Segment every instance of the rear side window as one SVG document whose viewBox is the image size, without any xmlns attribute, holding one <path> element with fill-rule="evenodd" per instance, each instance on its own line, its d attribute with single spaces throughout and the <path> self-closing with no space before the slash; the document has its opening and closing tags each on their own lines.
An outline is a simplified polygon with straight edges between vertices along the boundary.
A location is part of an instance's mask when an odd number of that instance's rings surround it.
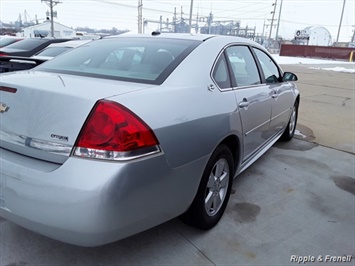
<svg viewBox="0 0 355 266">
<path fill-rule="evenodd" d="M 226 54 L 228 59 L 231 66 L 232 71 L 234 79 L 233 82 L 234 87 L 239 86 L 247 86 L 256 85 L 261 83 L 259 73 L 253 56 L 251 52 L 247 46 L 231 46 L 226 49 Z"/>
<path fill-rule="evenodd" d="M 213 78 L 217 84 L 221 89 L 231 88 L 231 84 L 226 61 L 224 54 L 222 54 L 219 58 L 213 71 L 213 75 L 212 73 Z"/>
<path fill-rule="evenodd" d="M 110 38 L 94 41 L 81 46 L 62 55 L 38 67 L 37 70 L 86 76 L 112 79 L 153 84 L 161 84 L 190 52 L 201 43 L 200 41 L 156 38 L 128 38 Z"/>
<path fill-rule="evenodd" d="M 266 81 L 266 83 L 275 83 L 279 82 L 280 78 L 279 68 L 277 66 L 269 56 L 264 52 L 258 49 L 254 48 L 253 48 L 258 59 L 262 68 Z"/>
</svg>

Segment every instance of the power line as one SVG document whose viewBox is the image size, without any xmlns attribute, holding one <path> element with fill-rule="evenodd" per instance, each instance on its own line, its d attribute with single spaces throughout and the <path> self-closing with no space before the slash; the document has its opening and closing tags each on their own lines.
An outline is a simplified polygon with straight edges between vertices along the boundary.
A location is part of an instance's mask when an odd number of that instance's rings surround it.
<svg viewBox="0 0 355 266">
<path fill-rule="evenodd" d="M 129 8 L 136 9 L 137 7 L 136 5 L 134 6 L 126 4 L 116 2 L 112 2 L 107 0 L 90 0 L 100 3 L 109 4 L 113 5 L 126 7 Z M 147 8 L 143 6 L 143 10 L 150 11 L 158 12 L 163 13 L 170 14 L 170 15 L 174 13 L 172 11 L 168 11 L 159 9 L 151 8 Z"/>
<path fill-rule="evenodd" d="M 319 24 L 318 24 L 303 22 L 287 20 L 282 19 L 282 20 L 280 21 L 285 22 L 292 24 L 295 24 L 311 26 L 313 25 L 315 26 L 319 26 Z M 322 24 L 323 27 L 338 27 L 338 25 L 332 24 L 328 24 L 326 25 Z M 352 26 L 352 24 L 348 24 L 344 25 L 345 24 L 341 25 L 344 27 L 348 27 Z"/>
</svg>

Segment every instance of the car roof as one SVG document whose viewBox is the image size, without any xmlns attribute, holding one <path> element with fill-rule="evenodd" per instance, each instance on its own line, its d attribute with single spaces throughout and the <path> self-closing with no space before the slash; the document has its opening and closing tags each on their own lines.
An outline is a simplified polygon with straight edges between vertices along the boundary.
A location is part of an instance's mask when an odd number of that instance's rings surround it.
<svg viewBox="0 0 355 266">
<path fill-rule="evenodd" d="M 225 40 L 227 42 L 243 43 L 250 44 L 255 44 L 255 42 L 245 38 L 235 36 L 227 35 L 222 35 L 204 34 L 200 34 L 178 33 L 161 33 L 157 31 L 154 31 L 150 34 L 142 34 L 126 33 L 118 35 L 104 37 L 104 39 L 109 38 L 158 38 L 179 39 L 192 40 L 201 41 L 205 41 L 209 39 L 215 39 L 217 38 L 221 40 Z"/>
<path fill-rule="evenodd" d="M 126 33 L 118 35 L 115 35 L 104 37 L 104 39 L 111 38 L 164 38 L 179 39 L 194 40 L 203 41 L 207 39 L 216 36 L 214 35 L 199 34 L 179 33 L 161 33 L 157 31 L 154 31 L 150 34 L 146 34 Z"/>
</svg>

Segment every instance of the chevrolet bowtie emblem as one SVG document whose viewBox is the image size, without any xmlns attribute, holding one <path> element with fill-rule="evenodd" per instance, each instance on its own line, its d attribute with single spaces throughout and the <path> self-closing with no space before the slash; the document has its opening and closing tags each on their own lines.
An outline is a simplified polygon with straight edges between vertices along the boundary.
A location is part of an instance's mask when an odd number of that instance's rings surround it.
<svg viewBox="0 0 355 266">
<path fill-rule="evenodd" d="M 4 103 L 0 103 L 0 113 L 4 113 L 8 111 L 10 107 L 9 107 Z"/>
</svg>

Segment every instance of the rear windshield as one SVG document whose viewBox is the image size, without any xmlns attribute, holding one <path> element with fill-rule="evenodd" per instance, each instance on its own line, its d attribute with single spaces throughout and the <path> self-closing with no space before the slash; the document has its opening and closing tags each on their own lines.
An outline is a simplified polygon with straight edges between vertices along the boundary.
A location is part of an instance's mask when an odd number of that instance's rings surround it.
<svg viewBox="0 0 355 266">
<path fill-rule="evenodd" d="M 54 57 L 68 50 L 73 49 L 70 47 L 49 47 L 34 55 L 37 56 L 43 56 Z"/>
<path fill-rule="evenodd" d="M 113 79 L 119 80 L 152 84 L 161 84 L 189 53 L 202 42 L 190 40 L 155 38 L 120 37 L 97 40 L 81 46 L 55 58 L 37 67 L 36 70 L 59 73 Z"/>
<path fill-rule="evenodd" d="M 26 39 L 9 45 L 4 48 L 4 52 L 7 48 L 22 50 L 31 50 L 39 46 L 39 45 L 44 42 L 40 40 L 42 39 Z"/>
<path fill-rule="evenodd" d="M 0 47 L 6 46 L 15 42 L 19 40 L 18 39 L 12 38 L 0 38 Z"/>
</svg>

